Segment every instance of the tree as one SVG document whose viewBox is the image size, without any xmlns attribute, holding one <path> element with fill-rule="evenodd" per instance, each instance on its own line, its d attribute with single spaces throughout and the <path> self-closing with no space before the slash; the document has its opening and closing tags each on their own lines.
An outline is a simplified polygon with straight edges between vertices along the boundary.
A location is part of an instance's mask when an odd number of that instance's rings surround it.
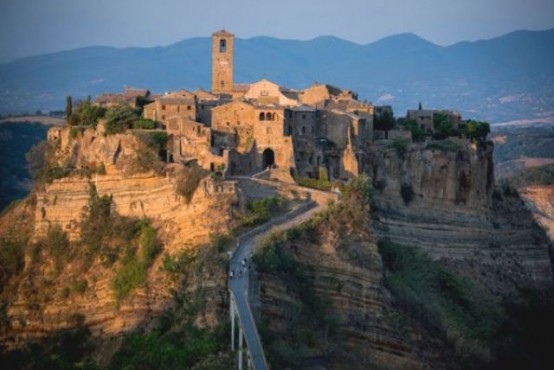
<svg viewBox="0 0 554 370">
<path fill-rule="evenodd" d="M 454 125 L 450 120 L 449 114 L 445 112 L 437 112 L 433 114 L 433 123 L 435 130 L 434 138 L 439 139 L 444 139 L 455 134 Z"/>
<path fill-rule="evenodd" d="M 382 114 L 374 114 L 374 126 L 375 130 L 382 130 L 387 131 L 393 128 L 394 120 L 393 112 L 389 110 L 385 110 Z"/>
<path fill-rule="evenodd" d="M 419 127 L 416 120 L 412 119 L 411 119 L 404 121 L 404 127 L 409 130 L 411 131 L 413 141 L 423 141 L 423 140 L 425 136 L 425 130 Z"/>
<path fill-rule="evenodd" d="M 98 122 L 100 118 L 104 117 L 106 110 L 105 108 L 93 105 L 89 97 L 85 100 L 79 102 L 77 107 L 77 111 L 79 115 L 81 125 L 95 127 Z"/>
<path fill-rule="evenodd" d="M 135 122 L 138 118 L 136 113 L 129 105 L 121 104 L 107 111 L 106 116 L 106 134 L 114 134 L 122 132 L 128 129 L 133 127 Z"/>
<path fill-rule="evenodd" d="M 66 101 L 66 119 L 68 124 L 70 124 L 70 122 L 72 114 L 72 98 L 71 96 L 67 96 Z"/>
<path fill-rule="evenodd" d="M 474 121 L 470 121 L 466 123 L 464 133 L 466 137 L 472 140 L 476 140 L 481 141 L 485 140 L 487 136 L 490 132 L 490 124 L 486 122 Z"/>
</svg>

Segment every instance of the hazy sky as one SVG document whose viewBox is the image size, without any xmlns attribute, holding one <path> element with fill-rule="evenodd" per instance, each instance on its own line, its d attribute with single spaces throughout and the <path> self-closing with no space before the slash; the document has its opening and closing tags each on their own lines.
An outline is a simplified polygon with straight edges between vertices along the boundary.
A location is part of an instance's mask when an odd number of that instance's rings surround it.
<svg viewBox="0 0 554 370">
<path fill-rule="evenodd" d="M 554 0 L 322 0 L 70 0 L 0 0 L 0 61 L 12 58 L 93 45 L 104 45 L 120 47 L 165 45 L 195 36 L 208 36 L 214 31 L 224 27 L 242 39 L 260 35 L 294 39 L 309 39 L 322 35 L 331 35 L 364 44 L 395 33 L 412 32 L 440 45 L 448 45 L 458 41 L 491 38 L 519 29 L 538 30 L 554 28 Z"/>
</svg>

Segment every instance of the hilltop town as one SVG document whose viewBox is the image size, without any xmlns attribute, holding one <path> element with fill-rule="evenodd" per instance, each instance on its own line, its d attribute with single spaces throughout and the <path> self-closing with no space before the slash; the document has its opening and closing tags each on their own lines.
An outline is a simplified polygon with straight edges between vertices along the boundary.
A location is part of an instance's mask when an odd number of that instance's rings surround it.
<svg viewBox="0 0 554 370">
<path fill-rule="evenodd" d="M 376 106 L 366 101 L 360 101 L 354 91 L 318 82 L 303 90 L 288 89 L 266 79 L 247 84 L 234 82 L 233 63 L 234 35 L 222 29 L 212 35 L 212 80 L 211 93 L 200 89 L 192 92 L 185 90 L 157 95 L 146 89 L 127 88 L 122 94 L 108 93 L 97 96 L 93 105 L 104 108 L 112 108 L 125 104 L 140 110 L 143 118 L 153 122 L 152 126 L 169 134 L 168 161 L 187 163 L 194 160 L 206 170 L 222 172 L 229 176 L 253 174 L 271 168 L 270 177 L 289 182 L 305 179 L 346 180 L 368 171 L 371 145 L 380 140 L 400 141 L 405 144 L 412 142 L 453 137 L 485 138 L 488 131 L 488 124 L 463 122 L 459 113 L 445 110 L 417 109 L 408 111 L 407 116 L 396 123 L 390 106 Z"/>
<path fill-rule="evenodd" d="M 233 82 L 233 34 L 223 30 L 212 34 L 212 90 L 180 91 L 161 94 L 131 88 L 76 102 L 67 97 L 66 124 L 49 128 L 47 141 L 34 146 L 27 157 L 37 183 L 29 195 L 0 214 L 0 267 L 0 321 L 0 358 L 13 368 L 37 368 L 44 357 L 51 368 L 86 366 L 98 367 L 228 369 L 249 364 L 255 369 L 316 368 L 329 369 L 502 367 L 527 332 L 518 331 L 525 319 L 510 313 L 512 301 L 527 315 L 534 315 L 533 295 L 551 297 L 553 276 L 550 241 L 514 189 L 495 184 L 493 142 L 488 140 L 489 124 L 465 120 L 455 111 L 418 107 L 395 119 L 390 106 L 376 106 L 360 99 L 354 91 L 317 82 L 303 90 L 288 89 L 265 79 L 244 85 Z M 537 338 L 537 350 L 529 351 L 515 363 L 524 363 L 541 351 Z"/>
</svg>

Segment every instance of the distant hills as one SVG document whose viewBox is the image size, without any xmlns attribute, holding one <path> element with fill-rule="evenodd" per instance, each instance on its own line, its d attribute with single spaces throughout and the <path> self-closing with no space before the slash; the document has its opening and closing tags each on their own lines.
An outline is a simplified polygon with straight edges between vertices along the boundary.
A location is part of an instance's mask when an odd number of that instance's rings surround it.
<svg viewBox="0 0 554 370">
<path fill-rule="evenodd" d="M 304 88 L 316 81 L 338 85 L 358 92 L 361 98 L 375 103 L 392 105 L 397 115 L 404 115 L 407 107 L 416 107 L 421 100 L 424 107 L 448 108 L 459 110 L 467 117 L 498 122 L 517 120 L 554 122 L 554 29 L 545 31 L 517 31 L 495 39 L 473 42 L 463 42 L 447 47 L 438 46 L 412 34 L 395 35 L 366 45 L 361 45 L 329 36 L 319 37 L 309 41 L 284 40 L 267 37 L 235 40 L 235 82 L 251 82 L 264 78 L 292 88 Z M 11 113 L 41 109 L 62 109 L 67 94 L 78 98 L 110 91 L 121 91 L 125 86 L 146 87 L 155 92 L 210 87 L 211 42 L 209 37 L 188 39 L 165 47 L 135 48 L 90 47 L 27 58 L 0 65 L 0 113 Z"/>
</svg>

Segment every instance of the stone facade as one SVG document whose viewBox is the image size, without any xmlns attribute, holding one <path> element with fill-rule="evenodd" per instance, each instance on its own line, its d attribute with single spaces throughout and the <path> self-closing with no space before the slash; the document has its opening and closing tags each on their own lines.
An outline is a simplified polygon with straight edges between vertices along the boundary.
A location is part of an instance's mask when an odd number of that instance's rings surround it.
<svg viewBox="0 0 554 370">
<path fill-rule="evenodd" d="M 233 51 L 234 35 L 222 29 L 221 31 L 215 32 L 212 37 L 212 92 L 217 94 L 224 93 L 231 94 L 233 91 Z"/>
<path fill-rule="evenodd" d="M 162 123 L 162 127 L 166 127 L 170 119 L 176 117 L 186 118 L 192 120 L 196 120 L 197 102 L 196 97 L 187 91 L 173 94 L 169 94 L 158 98 L 153 102 L 144 106 L 143 115 L 146 118 Z"/>
<path fill-rule="evenodd" d="M 373 139 L 373 105 L 358 101 L 355 92 L 329 85 L 315 84 L 304 90 L 288 89 L 266 79 L 248 84 L 233 84 L 233 35 L 225 30 L 212 34 L 212 92 L 198 90 L 192 93 L 184 90 L 156 98 L 154 102 L 144 107 L 144 117 L 160 122 L 171 136 L 171 153 L 174 161 L 188 161 L 195 160 L 206 169 L 224 168 L 227 175 L 251 174 L 269 168 L 275 177 L 292 179 L 291 174 L 307 177 L 316 178 L 322 173 L 327 173 L 331 179 L 344 179 L 358 174 L 363 167 L 364 149 Z"/>
<path fill-rule="evenodd" d="M 438 114 L 443 114 L 447 115 L 449 121 L 453 123 L 455 127 L 458 127 L 461 121 L 461 115 L 457 112 L 450 111 L 446 110 L 422 109 L 418 109 L 416 110 L 408 110 L 406 117 L 409 120 L 415 120 L 418 126 L 419 127 L 424 130 L 428 133 L 434 133 L 435 131 L 434 122 L 435 124 L 435 116 Z"/>
</svg>

